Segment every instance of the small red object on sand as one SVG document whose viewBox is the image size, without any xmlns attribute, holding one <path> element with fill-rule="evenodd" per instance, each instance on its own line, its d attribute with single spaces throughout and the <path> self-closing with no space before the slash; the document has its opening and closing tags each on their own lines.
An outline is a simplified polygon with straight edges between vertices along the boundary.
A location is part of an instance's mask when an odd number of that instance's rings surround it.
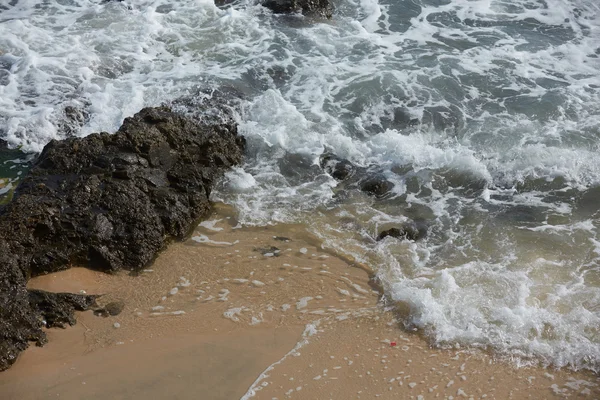
<svg viewBox="0 0 600 400">
<path fill-rule="evenodd" d="M 393 342 L 390 342 L 390 346 L 392 347 L 396 346 L 397 343 L 395 341 L 391 341 Z"/>
</svg>

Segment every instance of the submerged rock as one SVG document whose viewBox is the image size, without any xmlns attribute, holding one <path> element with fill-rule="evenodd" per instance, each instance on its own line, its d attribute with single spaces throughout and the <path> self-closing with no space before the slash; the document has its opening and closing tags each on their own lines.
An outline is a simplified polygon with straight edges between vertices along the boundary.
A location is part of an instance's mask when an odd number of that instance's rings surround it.
<svg viewBox="0 0 600 400">
<path fill-rule="evenodd" d="M 253 250 L 259 253 L 268 257 L 272 257 L 274 256 L 278 257 L 280 254 L 280 249 L 274 246 L 268 246 L 270 247 L 256 248 Z"/>
<path fill-rule="evenodd" d="M 314 164 L 312 157 L 303 154 L 287 153 L 284 156 L 278 159 L 279 172 L 291 182 L 300 182 L 308 179 L 313 180 L 321 173 L 321 169 L 318 166 Z"/>
<path fill-rule="evenodd" d="M 102 308 L 94 310 L 94 315 L 104 317 L 114 316 L 118 315 L 122 312 L 125 307 L 125 303 L 121 301 L 114 301 L 116 302 L 111 302 L 107 304 Z"/>
<path fill-rule="evenodd" d="M 137 271 L 149 264 L 171 238 L 184 238 L 210 209 L 209 196 L 214 182 L 231 166 L 241 162 L 245 145 L 244 139 L 237 135 L 237 125 L 228 119 L 218 123 L 213 118 L 203 121 L 174 112 L 169 107 L 145 108 L 134 116 L 126 119 L 116 134 L 98 133 L 85 137 L 50 142 L 44 149 L 16 190 L 12 202 L 0 208 L 0 370 L 8 368 L 31 340 L 41 345 L 46 341 L 42 328 L 42 320 L 48 327 L 74 323 L 73 311 L 89 308 L 95 297 L 66 294 L 53 294 L 37 291 L 26 291 L 28 277 L 66 269 L 71 265 L 85 265 L 108 273 L 122 269 Z M 106 311 L 111 315 L 120 307 L 112 307 Z"/>
<path fill-rule="evenodd" d="M 396 227 L 385 230 L 380 233 L 377 238 L 377 241 L 383 240 L 385 238 L 389 236 L 400 239 L 415 241 L 420 239 L 426 236 L 427 230 L 426 226 L 421 226 L 415 223 L 407 223 L 399 227 Z"/>
<path fill-rule="evenodd" d="M 88 122 L 90 117 L 89 110 L 91 103 L 85 101 L 83 102 L 78 102 L 64 107 L 61 117 L 56 123 L 58 131 L 62 133 L 67 137 L 73 136 Z"/>
<path fill-rule="evenodd" d="M 342 159 L 330 153 L 324 153 L 320 158 L 320 164 L 323 169 L 330 175 L 337 180 L 344 180 L 350 177 L 355 173 L 356 167 L 352 163 L 347 160 Z"/>
<path fill-rule="evenodd" d="M 349 161 L 338 157 L 331 153 L 324 153 L 320 158 L 320 166 L 324 171 L 338 181 L 347 181 L 351 187 L 355 187 L 368 194 L 380 198 L 385 196 L 393 190 L 394 184 L 387 179 L 381 172 L 372 172 L 372 168 L 359 167 L 353 164 Z"/>
<path fill-rule="evenodd" d="M 333 13 L 333 7 L 329 0 L 266 0 L 261 4 L 275 13 L 281 14 L 300 13 L 306 16 L 313 16 L 331 18 Z"/>
<path fill-rule="evenodd" d="M 365 193 L 379 197 L 385 196 L 387 194 L 394 188 L 394 184 L 381 175 L 377 175 L 368 178 L 361 183 L 360 188 Z"/>
<path fill-rule="evenodd" d="M 111 316 L 115 316 L 120 314 L 123 310 L 125 306 L 124 302 L 120 301 L 115 301 L 109 303 L 104 307 Z"/>
</svg>

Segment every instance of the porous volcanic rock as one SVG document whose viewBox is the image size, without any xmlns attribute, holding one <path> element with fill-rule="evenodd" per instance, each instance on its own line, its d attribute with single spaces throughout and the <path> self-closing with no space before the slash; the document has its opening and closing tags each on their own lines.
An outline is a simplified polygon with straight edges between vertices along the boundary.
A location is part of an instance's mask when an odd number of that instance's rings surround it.
<svg viewBox="0 0 600 400">
<path fill-rule="evenodd" d="M 32 340 L 41 346 L 46 340 L 42 325 L 58 326 L 74 323 L 73 311 L 95 307 L 95 296 L 56 294 L 27 290 L 25 285 L 29 277 L 66 269 L 73 265 L 83 265 L 106 272 L 112 272 L 122 269 L 137 271 L 148 265 L 171 238 L 183 239 L 209 210 L 209 196 L 214 182 L 230 167 L 241 162 L 245 145 L 244 139 L 237 135 L 237 126 L 230 117 L 216 124 L 213 118 L 203 121 L 164 106 L 144 109 L 126 120 L 116 134 L 98 133 L 84 137 L 49 142 L 18 187 L 11 203 L 0 209 L 0 370 L 8 368 Z"/>
<path fill-rule="evenodd" d="M 266 0 L 261 4 L 267 8 L 278 14 L 282 14 L 301 13 L 306 16 L 331 18 L 333 13 L 333 7 L 329 0 Z"/>
<path fill-rule="evenodd" d="M 89 295 L 81 295 L 69 293 L 53 293 L 40 290 L 29 290 L 29 303 L 32 308 L 36 310 L 43 319 L 45 326 L 49 328 L 54 327 L 64 328 L 65 324 L 74 325 L 76 321 L 74 315 L 74 311 L 85 311 L 95 306 L 97 296 Z"/>
</svg>

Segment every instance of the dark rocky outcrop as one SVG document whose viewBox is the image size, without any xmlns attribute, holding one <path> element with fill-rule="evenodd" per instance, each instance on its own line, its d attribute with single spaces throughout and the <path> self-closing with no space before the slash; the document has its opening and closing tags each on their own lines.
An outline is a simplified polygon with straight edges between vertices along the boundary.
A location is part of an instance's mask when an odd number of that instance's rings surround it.
<svg viewBox="0 0 600 400">
<path fill-rule="evenodd" d="M 271 10 L 275 13 L 282 14 L 301 13 L 306 16 L 331 18 L 333 13 L 333 7 L 329 0 L 266 0 L 261 4 L 265 7 Z"/>
<path fill-rule="evenodd" d="M 183 238 L 195 222 L 210 209 L 208 199 L 213 182 L 228 167 L 241 161 L 242 153 L 242 140 L 236 136 L 236 125 L 202 126 L 187 118 L 173 112 L 167 107 L 144 109 L 133 117 L 126 119 L 118 132 L 113 135 L 106 133 L 93 134 L 83 139 L 70 139 L 50 142 L 39 156 L 27 177 L 23 179 L 15 193 L 14 199 L 0 218 L 0 233 L 12 242 L 18 242 L 27 258 L 28 270 L 23 272 L 37 275 L 67 268 L 70 263 L 82 263 L 106 272 L 122 269 L 137 270 L 147 265 L 165 244 L 168 237 Z"/>
<path fill-rule="evenodd" d="M 49 328 L 54 327 L 64 328 L 65 324 L 74 325 L 76 321 L 74 315 L 74 311 L 85 311 L 95 306 L 97 296 L 89 295 L 83 295 L 68 293 L 52 293 L 39 290 L 29 290 L 29 304 L 43 319 L 44 325 Z"/>
<path fill-rule="evenodd" d="M 46 342 L 46 337 L 42 330 L 42 321 L 30 306 L 28 293 L 25 286 L 26 280 L 22 272 L 20 264 L 11 254 L 11 249 L 6 242 L 0 241 L 0 371 L 8 368 L 16 359 L 19 353 L 27 348 L 29 341 L 33 341 L 40 346 Z"/>
<path fill-rule="evenodd" d="M 203 121 L 172 111 L 170 107 L 145 108 L 134 116 L 126 119 L 117 134 L 97 133 L 84 138 L 72 138 L 62 141 L 52 141 L 44 149 L 16 190 L 12 202 L 0 209 L 0 370 L 8 368 L 30 341 L 44 344 L 43 320 L 48 327 L 74 323 L 73 311 L 86 309 L 94 303 L 95 297 L 67 294 L 53 294 L 25 290 L 28 277 L 65 269 L 77 264 L 108 272 L 124 269 L 135 271 L 149 264 L 171 238 L 184 238 L 210 207 L 208 198 L 215 180 L 228 168 L 242 160 L 244 140 L 237 135 L 237 125 L 228 117 L 217 123 L 214 117 Z M 106 312 L 111 315 L 120 307 L 112 307 Z"/>
</svg>

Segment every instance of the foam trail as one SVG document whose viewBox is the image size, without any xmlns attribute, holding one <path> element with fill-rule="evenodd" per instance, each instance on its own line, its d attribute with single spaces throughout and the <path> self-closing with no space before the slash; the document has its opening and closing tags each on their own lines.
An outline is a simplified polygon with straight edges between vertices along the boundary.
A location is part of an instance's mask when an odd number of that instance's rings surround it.
<svg viewBox="0 0 600 400">
<path fill-rule="evenodd" d="M 269 377 L 268 372 L 272 371 L 276 366 L 280 364 L 288 358 L 288 356 L 295 354 L 300 349 L 309 343 L 309 338 L 317 333 L 317 329 L 320 323 L 320 319 L 309 324 L 307 324 L 302 334 L 302 338 L 294 347 L 294 348 L 287 353 L 279 360 L 275 362 L 266 368 L 253 383 L 247 391 L 241 398 L 240 400 L 247 400 L 255 396 L 261 388 L 260 383 L 265 379 Z"/>
</svg>

